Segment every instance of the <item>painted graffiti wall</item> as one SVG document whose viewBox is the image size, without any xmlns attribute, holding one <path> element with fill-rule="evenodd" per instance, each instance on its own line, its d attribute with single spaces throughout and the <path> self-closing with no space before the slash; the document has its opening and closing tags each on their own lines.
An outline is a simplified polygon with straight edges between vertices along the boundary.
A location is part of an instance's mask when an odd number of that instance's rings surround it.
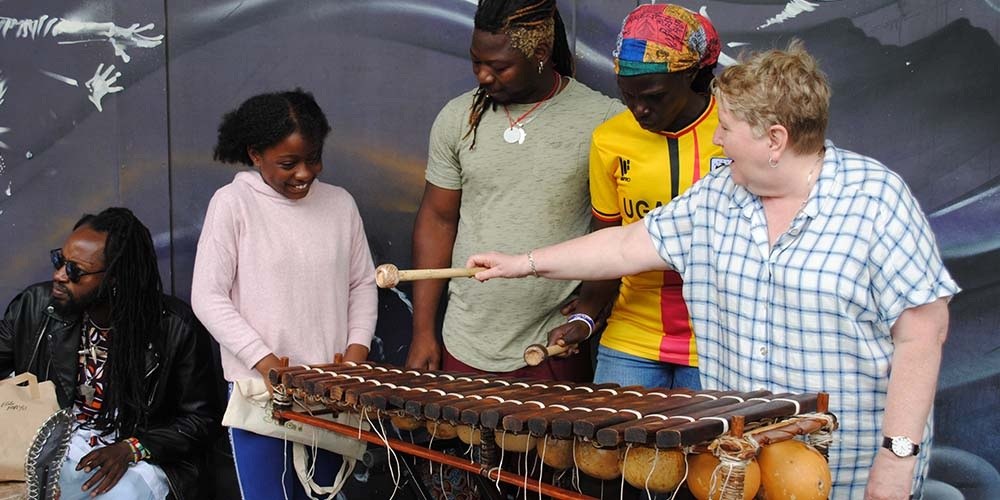
<svg viewBox="0 0 1000 500">
<path fill-rule="evenodd" d="M 0 7 L 0 299 L 4 304 L 25 285 L 50 277 L 46 250 L 58 246 L 80 214 L 116 204 L 131 207 L 153 231 L 165 285 L 183 299 L 189 295 L 195 247 L 209 199 L 236 171 L 211 160 L 219 118 L 251 94 L 299 86 L 314 93 L 334 126 L 324 152 L 323 180 L 346 187 L 357 199 L 377 262 L 409 266 L 411 227 L 424 185 L 423 171 L 430 125 L 443 103 L 476 85 L 467 60 L 474 0 L 216 0 L 128 1 L 2 0 Z M 1000 498 L 1000 416 L 1000 314 L 996 299 L 1000 286 L 1000 2 L 996 0 L 734 0 L 678 3 L 711 17 L 723 40 L 722 65 L 731 64 L 744 51 L 784 45 L 792 37 L 800 37 L 828 73 L 834 90 L 829 137 L 841 146 L 873 156 L 903 175 L 929 217 L 947 264 L 964 290 L 951 304 L 952 326 L 946 349 L 936 406 L 938 449 L 931 474 L 969 498 Z M 610 58 L 622 17 L 637 4 L 632 0 L 559 0 L 583 82 L 610 95 L 617 95 Z M 405 358 L 410 325 L 406 287 L 381 293 L 381 314 L 373 356 L 400 364 Z"/>
</svg>

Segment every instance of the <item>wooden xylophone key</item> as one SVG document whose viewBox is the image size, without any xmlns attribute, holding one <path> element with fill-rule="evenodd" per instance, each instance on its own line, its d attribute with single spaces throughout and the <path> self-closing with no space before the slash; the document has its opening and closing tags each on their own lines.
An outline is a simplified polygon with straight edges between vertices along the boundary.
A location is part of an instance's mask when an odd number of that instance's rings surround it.
<svg viewBox="0 0 1000 500">
<path fill-rule="evenodd" d="M 316 379 L 304 381 L 309 393 L 328 398 L 330 401 L 343 401 L 344 397 L 344 392 L 346 389 L 365 385 L 370 386 L 374 386 L 378 384 L 380 379 L 388 381 L 412 377 L 412 375 L 404 373 L 389 373 L 376 375 L 371 372 L 354 372 L 322 379 Z"/>
<path fill-rule="evenodd" d="M 492 400 L 499 403 L 509 399 L 519 400 L 526 399 L 526 395 L 534 394 L 539 390 L 552 391 L 556 394 L 579 394 L 592 393 L 596 390 L 608 386 L 604 385 L 583 384 L 573 385 L 550 381 L 542 381 L 526 385 L 522 384 L 512 384 L 518 386 L 509 391 L 498 391 L 482 397 L 482 402 L 478 405 L 473 401 L 452 402 L 440 409 L 442 417 L 451 421 L 461 421 L 461 411 L 473 408 L 483 408 L 483 404 L 495 405 L 486 400 Z M 618 387 L 618 384 L 609 384 L 614 387 Z M 530 392 L 523 390 L 531 388 Z"/>
<path fill-rule="evenodd" d="M 368 372 L 359 370 L 367 370 L 364 368 L 353 367 L 350 372 L 345 371 L 327 371 L 313 370 L 292 374 L 288 373 L 281 375 L 284 382 L 284 386 L 289 393 L 301 397 L 305 397 L 315 399 L 327 397 L 325 392 L 316 389 L 317 384 L 332 384 L 347 383 L 355 373 L 363 374 Z"/>
<path fill-rule="evenodd" d="M 343 384 L 333 387 L 328 390 L 330 399 L 342 401 L 347 404 L 354 404 L 362 393 L 378 390 L 381 388 L 392 388 L 398 383 L 408 383 L 413 380 L 413 376 L 408 373 L 399 373 L 397 374 L 371 374 L 367 377 L 362 377 L 364 380 L 349 384 Z"/>
<path fill-rule="evenodd" d="M 735 416 L 742 416 L 747 423 L 792 416 L 816 411 L 817 394 L 782 394 L 773 396 L 767 401 L 762 401 L 751 398 L 744 402 L 716 415 L 704 416 L 693 422 L 681 422 L 668 428 L 657 431 L 655 438 L 656 446 L 660 448 L 668 448 L 691 445 L 712 439 L 725 432 Z"/>
<path fill-rule="evenodd" d="M 273 368 L 269 370 L 269 379 L 273 384 L 277 384 L 281 379 L 282 375 L 289 373 L 295 373 L 313 370 L 331 370 L 339 368 L 343 369 L 346 368 L 366 366 L 370 368 L 377 367 L 382 367 L 391 368 L 391 365 L 380 364 L 370 361 L 365 361 L 360 363 L 352 362 L 342 362 L 324 363 L 309 365 L 293 365 L 282 367 Z"/>
<path fill-rule="evenodd" d="M 621 425 L 625 426 L 624 437 L 625 442 L 647 445 L 652 445 L 655 441 L 655 435 L 659 430 L 671 427 L 703 417 L 710 417 L 737 407 L 745 403 L 747 394 L 739 393 L 730 394 L 694 405 L 665 412 Z M 608 433 L 604 433 L 604 442 L 611 442 Z M 596 434 L 601 440 L 603 429 Z"/>
<path fill-rule="evenodd" d="M 588 393 L 572 400 L 567 399 L 537 411 L 525 411 L 512 413 L 503 417 L 502 424 L 504 429 L 513 432 L 522 432 L 526 426 L 532 434 L 538 436 L 546 435 L 549 431 L 549 422 L 552 417 L 569 410 L 568 404 L 574 404 L 577 400 L 590 402 L 588 401 L 611 394 L 616 394 L 622 391 L 634 390 L 637 386 L 621 387 L 616 384 L 611 386 L 603 385 L 589 385 L 577 386 L 577 389 Z"/>
<path fill-rule="evenodd" d="M 360 396 L 359 404 L 381 410 L 393 408 L 399 409 L 404 407 L 406 400 L 411 399 L 414 394 L 425 393 L 436 388 L 447 387 L 453 384 L 469 384 L 474 383 L 481 387 L 487 387 L 500 384 L 492 380 L 497 377 L 477 377 L 462 376 L 454 378 L 454 382 L 441 377 L 425 380 L 415 380 L 397 384 L 396 388 L 388 387 L 381 388 L 377 391 L 367 392 Z"/>
<path fill-rule="evenodd" d="M 299 372 L 290 372 L 282 375 L 282 381 L 286 387 L 300 389 L 308 393 L 319 396 L 321 391 L 317 387 L 318 384 L 327 381 L 340 381 L 347 378 L 366 375 L 372 372 L 372 367 L 344 365 L 324 370 L 318 368 Z"/>
<path fill-rule="evenodd" d="M 619 391 L 629 389 L 642 388 L 638 386 L 627 388 L 603 388 L 593 391 L 589 385 L 587 389 L 577 388 L 566 389 L 562 388 L 557 389 L 547 388 L 533 392 L 527 390 L 515 399 L 508 399 L 485 408 L 472 408 L 464 410 L 461 415 L 461 422 L 471 425 L 481 425 L 487 428 L 496 429 L 503 418 L 509 415 L 525 412 L 533 413 L 553 405 L 573 404 L 578 401 L 589 401 L 609 393 L 605 391 Z"/>
<path fill-rule="evenodd" d="M 550 429 L 549 433 L 554 437 L 566 439 L 573 435 L 577 435 L 586 439 L 593 439 L 597 429 L 636 419 L 637 410 L 640 414 L 651 413 L 681 406 L 690 405 L 693 398 L 712 398 L 719 391 L 706 391 L 699 394 L 694 394 L 686 390 L 672 392 L 659 390 L 646 392 L 644 401 L 632 404 L 630 409 L 616 408 L 609 408 L 603 411 L 594 411 L 594 408 L 581 408 L 582 413 L 577 415 L 572 424 L 572 431 L 564 425 L 557 426 Z M 540 427 L 544 424 L 533 419 L 529 423 L 533 430 Z"/>
<path fill-rule="evenodd" d="M 465 394 L 461 397 L 451 396 L 442 396 L 437 398 L 425 400 L 422 408 L 414 408 L 421 412 L 424 417 L 432 419 L 443 419 L 454 422 L 459 422 L 461 411 L 467 408 L 484 404 L 490 399 L 510 397 L 540 381 L 534 380 L 518 380 L 513 382 L 505 381 L 508 385 L 495 386 Z M 413 403 L 409 403 L 406 412 L 410 413 Z"/>
<path fill-rule="evenodd" d="M 570 408 L 566 411 L 553 416 L 549 423 L 549 432 L 553 437 L 563 439 L 571 437 L 574 433 L 574 427 L 577 422 L 604 422 L 616 416 L 621 408 L 630 408 L 622 411 L 628 414 L 634 414 L 635 409 L 658 408 L 666 405 L 671 393 L 681 397 L 689 397 L 694 392 L 685 388 L 674 391 L 663 389 L 647 389 L 640 386 L 618 389 L 617 394 L 602 396 L 586 402 L 586 406 Z M 593 437 L 593 430 L 579 435 L 588 438 Z M 611 424 L 596 424 L 600 426 Z"/>
<path fill-rule="evenodd" d="M 287 387 L 298 388 L 304 388 L 304 381 L 313 378 L 327 376 L 331 373 L 345 373 L 369 371 L 373 369 L 375 365 L 366 363 L 362 364 L 342 364 L 326 364 L 315 366 L 308 366 L 302 365 L 281 369 L 273 369 L 269 371 L 269 378 L 273 384 L 281 383 Z"/>
<path fill-rule="evenodd" d="M 448 392 L 457 384 L 463 384 L 469 382 L 475 382 L 479 383 L 479 388 L 483 389 L 491 387 L 499 387 L 511 384 L 506 378 L 494 375 L 477 375 L 469 374 L 456 377 L 454 381 L 449 380 L 443 377 L 431 383 L 425 383 L 421 385 L 425 390 L 416 389 L 420 392 L 429 392 L 434 389 L 440 389 Z M 406 400 L 412 395 L 406 393 L 401 393 L 390 398 L 389 404 L 395 407 L 404 408 Z M 469 389 L 470 392 L 476 392 L 472 389 Z"/>
<path fill-rule="evenodd" d="M 390 408 L 404 408 L 407 401 L 420 399 L 422 395 L 431 393 L 443 395 L 452 392 L 471 391 L 491 386 L 492 382 L 479 380 L 461 381 L 457 378 L 453 380 L 435 380 L 416 386 L 411 386 L 404 380 L 390 384 L 386 387 L 379 387 L 366 390 L 348 390 L 346 401 L 351 404 L 352 392 L 360 395 L 358 402 L 385 409 Z"/>
<path fill-rule="evenodd" d="M 619 415 L 624 421 L 604 426 L 594 432 L 594 441 L 605 446 L 615 446 L 629 440 L 627 436 L 627 431 L 639 432 L 646 425 L 654 426 L 663 424 L 663 419 L 675 415 L 686 415 L 690 412 L 719 407 L 737 403 L 744 400 L 742 393 L 731 391 L 703 391 L 692 395 L 690 399 L 683 404 L 676 404 L 669 400 L 670 406 L 664 409 L 645 413 L 642 418 L 636 419 L 634 415 Z M 649 441 L 633 441 L 638 442 L 651 443 L 655 430 L 649 436 Z"/>
</svg>

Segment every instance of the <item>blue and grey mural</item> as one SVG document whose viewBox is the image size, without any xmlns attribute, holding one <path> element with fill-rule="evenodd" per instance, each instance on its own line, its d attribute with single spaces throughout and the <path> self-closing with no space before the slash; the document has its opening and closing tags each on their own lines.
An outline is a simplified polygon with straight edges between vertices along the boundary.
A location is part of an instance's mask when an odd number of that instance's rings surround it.
<svg viewBox="0 0 1000 500">
<path fill-rule="evenodd" d="M 219 117 L 248 96 L 263 91 L 300 86 L 315 93 L 335 127 L 325 150 L 324 180 L 346 187 L 357 198 L 377 261 L 409 266 L 411 224 L 423 189 L 423 168 L 430 124 L 443 103 L 475 85 L 467 58 L 475 0 L 218 0 L 128 1 L 4 0 L 0 4 L 0 299 L 5 304 L 23 286 L 50 276 L 46 251 L 58 245 L 80 214 L 112 205 L 129 206 L 153 229 L 165 282 L 178 297 L 188 297 L 195 245 L 211 193 L 232 179 L 233 170 L 210 160 Z M 904 177 L 928 214 L 949 268 L 965 290 L 951 304 L 952 323 L 936 400 L 937 441 L 931 476 L 968 498 L 1000 498 L 1000 335 L 1000 309 L 995 298 L 1000 288 L 1000 2 L 996 0 L 733 0 L 678 3 L 711 17 L 723 40 L 723 66 L 745 51 L 783 45 L 791 36 L 801 38 L 829 74 L 834 90 L 829 135 L 836 143 L 879 159 Z M 610 95 L 616 95 L 610 55 L 622 17 L 637 4 L 632 0 L 559 0 L 578 62 L 578 78 Z M 406 288 L 384 292 L 374 356 L 400 364 L 405 358 L 410 325 Z"/>
</svg>

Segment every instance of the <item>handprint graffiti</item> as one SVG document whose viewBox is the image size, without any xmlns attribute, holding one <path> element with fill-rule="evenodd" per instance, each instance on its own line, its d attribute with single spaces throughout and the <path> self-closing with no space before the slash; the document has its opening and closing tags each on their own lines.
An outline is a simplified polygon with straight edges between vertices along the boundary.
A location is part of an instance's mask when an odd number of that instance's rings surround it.
<svg viewBox="0 0 1000 500">
<path fill-rule="evenodd" d="M 119 26 L 112 22 L 99 22 L 72 20 L 42 14 L 35 18 L 20 18 L 0 16 L 0 39 L 13 41 L 18 40 L 36 41 L 50 38 L 59 45 L 81 44 L 96 42 L 105 42 L 111 45 L 115 59 L 119 57 L 124 65 L 132 60 L 129 50 L 155 48 L 163 43 L 164 36 L 150 33 L 155 24 L 134 23 L 128 26 Z M 103 99 L 109 95 L 125 91 L 122 79 L 123 73 L 114 64 L 100 63 L 94 73 L 84 84 L 88 99 L 100 113 L 104 110 Z M 39 68 L 41 73 L 66 85 L 79 88 L 80 79 Z M 10 84 L 0 68 L 0 106 L 2 106 Z M 0 139 L 0 149 L 10 149 L 10 145 Z M 0 135 L 10 131 L 10 127 L 0 126 Z"/>
<path fill-rule="evenodd" d="M 95 106 L 99 112 L 103 110 L 101 101 L 105 95 L 122 91 L 124 87 L 114 85 L 123 73 L 115 71 L 115 65 L 110 65 L 105 70 L 103 63 L 98 66 L 93 77 L 84 84 L 90 93 L 88 98 Z"/>
</svg>

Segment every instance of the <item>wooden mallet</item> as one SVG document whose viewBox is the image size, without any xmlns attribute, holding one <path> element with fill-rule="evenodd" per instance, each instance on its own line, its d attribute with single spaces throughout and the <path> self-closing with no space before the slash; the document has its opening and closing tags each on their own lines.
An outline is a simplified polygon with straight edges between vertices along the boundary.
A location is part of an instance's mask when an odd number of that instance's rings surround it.
<svg viewBox="0 0 1000 500">
<path fill-rule="evenodd" d="M 472 277 L 477 273 L 487 269 L 482 267 L 470 268 L 419 269 L 411 270 L 399 270 L 394 264 L 384 264 L 376 267 L 376 283 L 379 288 L 391 288 L 396 286 L 399 282 L 408 281 L 430 279 L 439 279 L 459 277 Z"/>
<path fill-rule="evenodd" d="M 525 363 L 529 366 L 538 366 L 551 356 L 555 356 L 563 353 L 571 349 L 574 345 L 561 345 L 555 344 L 546 346 L 541 344 L 532 344 L 525 349 L 523 356 Z"/>
</svg>

